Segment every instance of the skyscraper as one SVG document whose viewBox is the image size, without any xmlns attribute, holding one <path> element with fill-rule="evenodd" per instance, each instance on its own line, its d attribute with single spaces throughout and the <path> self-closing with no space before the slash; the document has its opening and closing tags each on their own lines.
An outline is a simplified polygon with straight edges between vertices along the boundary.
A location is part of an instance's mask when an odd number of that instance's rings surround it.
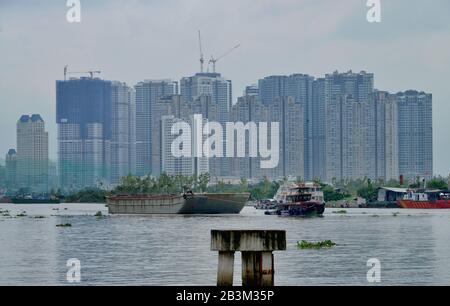
<svg viewBox="0 0 450 306">
<path fill-rule="evenodd" d="M 433 174 L 433 138 L 432 115 L 432 94 L 410 90 L 405 92 L 401 92 L 396 95 L 398 107 L 399 152 L 399 173 L 407 178 L 415 179 L 417 177 L 423 177 L 430 178 Z"/>
<path fill-rule="evenodd" d="M 313 119 L 317 118 L 313 116 L 314 107 L 313 92 L 314 77 L 304 74 L 293 74 L 289 76 L 270 76 L 259 80 L 259 89 L 261 102 L 265 105 L 270 105 L 277 99 L 283 99 L 289 97 L 293 98 L 294 102 L 300 105 L 303 112 L 302 119 L 305 119 L 300 123 L 303 124 L 302 130 L 304 134 L 303 137 L 303 142 L 298 149 L 302 149 L 303 151 L 301 155 L 304 161 L 302 168 L 303 178 L 312 179 L 313 177 L 313 156 L 315 155 L 313 151 L 313 143 L 318 123 Z"/>
<path fill-rule="evenodd" d="M 373 86 L 374 82 L 373 75 L 365 72 L 355 73 L 351 71 L 344 73 L 338 73 L 337 71 L 332 74 L 327 74 L 324 81 L 326 124 L 326 179 L 352 179 L 364 177 L 375 178 L 376 168 L 376 140 L 375 133 L 376 129 L 373 96 Z"/>
<path fill-rule="evenodd" d="M 26 188 L 34 192 L 48 192 L 48 165 L 49 161 L 48 152 L 48 132 L 45 131 L 45 123 L 41 116 L 36 114 L 30 116 L 26 115 L 21 116 L 17 123 L 17 183 L 20 188 Z"/>
<path fill-rule="evenodd" d="M 245 125 L 252 122 L 258 125 L 261 122 L 267 122 L 268 114 L 267 107 L 260 103 L 257 95 L 244 95 L 243 97 L 239 97 L 237 103 L 233 106 L 230 115 L 231 122 L 241 122 Z M 267 175 L 260 165 L 261 157 L 251 157 L 249 153 L 250 137 L 252 137 L 248 131 L 245 136 L 246 156 L 233 158 L 231 162 L 231 176 L 236 177 L 251 178 L 258 179 L 256 178 L 262 179 L 263 175 Z M 238 141 L 235 137 L 235 148 L 237 145 Z M 253 137 L 259 137 L 254 135 L 253 135 Z"/>
<path fill-rule="evenodd" d="M 136 174 L 142 176 L 147 175 L 152 173 L 152 132 L 151 130 L 153 111 L 154 106 L 159 98 L 169 95 L 177 94 L 178 90 L 177 83 L 167 79 L 165 80 L 146 80 L 135 85 L 136 97 Z"/>
<path fill-rule="evenodd" d="M 17 189 L 17 153 L 15 149 L 9 149 L 8 153 L 6 154 L 5 163 L 5 175 L 6 187 L 9 189 L 14 190 L 12 189 Z"/>
<path fill-rule="evenodd" d="M 136 115 L 135 110 L 135 96 L 134 89 L 128 87 L 125 83 L 117 82 L 112 82 L 112 125 L 111 148 L 111 160 L 110 183 L 117 184 L 120 182 L 121 177 L 135 173 L 135 141 L 136 143 L 135 119 Z"/>
<path fill-rule="evenodd" d="M 210 97 L 212 104 L 216 104 L 218 107 L 218 122 L 224 126 L 229 120 L 229 114 L 232 104 L 232 82 L 222 77 L 220 73 L 208 73 L 196 73 L 194 76 L 182 78 L 180 82 L 180 91 L 182 98 L 185 103 L 191 103 L 203 97 Z M 218 176 L 230 176 L 230 159 L 225 157 L 211 162 L 210 167 L 210 171 Z M 204 117 L 209 120 L 214 120 L 208 117 Z M 224 140 L 224 149 L 225 147 L 225 138 Z"/>
<path fill-rule="evenodd" d="M 313 178 L 317 178 L 324 179 L 326 176 L 326 171 L 325 167 L 326 163 L 326 115 L 325 92 L 325 78 L 317 78 L 313 84 L 313 101 L 311 109 L 312 125 L 310 134 L 312 138 L 311 144 L 312 148 L 312 156 L 310 159 L 311 165 L 310 172 Z"/>
<path fill-rule="evenodd" d="M 399 178 L 398 149 L 398 112 L 397 103 L 394 95 L 384 91 L 375 91 L 374 96 L 374 104 L 376 128 L 375 133 L 376 131 L 376 172 L 375 177 L 379 179 L 383 179 L 387 181 Z"/>
<path fill-rule="evenodd" d="M 72 79 L 65 81 L 57 81 L 56 85 L 58 140 L 58 156 L 61 188 L 65 190 L 74 190 L 86 187 L 99 186 L 108 182 L 110 175 L 111 153 L 112 123 L 112 82 L 94 78 L 88 78 L 84 77 L 79 79 Z"/>
</svg>

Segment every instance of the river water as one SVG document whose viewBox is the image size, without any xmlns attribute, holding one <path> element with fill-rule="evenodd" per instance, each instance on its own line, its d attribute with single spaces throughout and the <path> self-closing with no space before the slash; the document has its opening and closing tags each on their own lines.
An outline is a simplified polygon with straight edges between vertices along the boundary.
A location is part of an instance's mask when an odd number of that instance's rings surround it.
<svg viewBox="0 0 450 306">
<path fill-rule="evenodd" d="M 81 262 L 81 284 L 88 285 L 216 285 L 217 254 L 210 251 L 210 229 L 282 229 L 287 231 L 287 251 L 275 253 L 276 285 L 369 285 L 367 260 L 377 258 L 381 264 L 381 285 L 450 285 L 450 210 L 441 211 L 433 210 L 347 209 L 347 214 L 337 214 L 338 209 L 327 209 L 323 218 L 304 219 L 267 216 L 251 207 L 246 207 L 240 215 L 212 216 L 107 216 L 100 218 L 93 216 L 99 211 L 107 215 L 107 208 L 102 204 L 23 205 L 0 204 L 0 209 L 10 211 L 0 215 L 0 285 L 69 285 L 66 278 L 68 259 L 75 258 Z M 319 241 L 329 239 L 338 244 L 335 248 L 316 250 L 300 250 L 295 243 L 300 240 Z M 240 286 L 240 257 L 238 252 L 235 263 L 235 284 Z M 72 227 L 59 227 L 55 225 L 70 223 Z M 27 216 L 15 217 L 23 212 Z"/>
</svg>

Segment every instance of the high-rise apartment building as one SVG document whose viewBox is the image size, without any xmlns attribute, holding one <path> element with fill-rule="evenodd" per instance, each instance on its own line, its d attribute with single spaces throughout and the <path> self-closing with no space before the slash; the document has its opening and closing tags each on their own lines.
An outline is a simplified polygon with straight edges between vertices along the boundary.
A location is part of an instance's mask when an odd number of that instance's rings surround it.
<svg viewBox="0 0 450 306">
<path fill-rule="evenodd" d="M 187 103 L 191 103 L 203 97 L 210 97 L 212 104 L 216 104 L 218 108 L 218 122 L 224 126 L 229 120 L 229 114 L 232 104 L 232 82 L 221 76 L 221 73 L 213 73 L 207 72 L 205 73 L 196 73 L 194 76 L 182 78 L 180 82 L 180 93 L 184 102 Z M 211 160 L 210 169 L 212 176 L 230 176 L 230 164 L 231 160 L 225 157 L 220 159 Z M 204 117 L 209 120 L 214 120 L 208 117 Z M 225 148 L 225 140 L 224 138 L 224 150 Z"/>
<path fill-rule="evenodd" d="M 30 116 L 26 115 L 21 116 L 17 123 L 17 174 L 16 178 L 18 187 L 28 189 L 34 192 L 48 192 L 48 170 L 49 166 L 48 145 L 48 132 L 45 131 L 45 123 L 41 116 L 36 114 Z"/>
<path fill-rule="evenodd" d="M 313 148 L 314 138 L 316 134 L 317 127 L 320 123 L 314 120 L 316 118 L 313 116 L 314 108 L 313 99 L 314 77 L 304 74 L 295 74 L 288 76 L 270 76 L 259 80 L 259 89 L 261 102 L 265 105 L 270 106 L 277 99 L 281 99 L 291 97 L 295 103 L 299 104 L 304 112 L 302 116 L 305 120 L 298 123 L 303 125 L 302 129 L 304 134 L 303 137 L 303 142 L 298 149 L 304 150 L 301 155 L 304 161 L 302 168 L 303 178 L 312 179 L 314 171 L 313 166 L 313 159 L 314 155 Z"/>
<path fill-rule="evenodd" d="M 374 104 L 376 128 L 375 130 L 376 136 L 375 151 L 376 149 L 376 169 L 375 178 L 379 179 L 383 179 L 386 181 L 399 179 L 398 148 L 398 109 L 395 97 L 396 96 L 384 91 L 375 91 L 374 96 Z"/>
<path fill-rule="evenodd" d="M 6 187 L 11 190 L 17 189 L 17 153 L 15 149 L 9 149 L 8 153 L 6 154 L 5 163 L 5 177 Z"/>
<path fill-rule="evenodd" d="M 432 95 L 424 92 L 409 90 L 409 91 L 397 93 L 396 97 L 398 108 L 398 124 L 399 156 L 399 173 L 407 178 L 414 179 L 418 177 L 430 178 L 433 174 L 433 138 L 432 115 Z"/>
<path fill-rule="evenodd" d="M 63 190 L 74 190 L 86 187 L 102 186 L 109 182 L 110 174 L 112 127 L 112 83 L 101 79 L 84 77 L 82 78 L 56 82 L 56 93 L 58 136 L 58 156 L 60 184 Z"/>
<path fill-rule="evenodd" d="M 136 165 L 135 153 L 136 151 L 136 127 L 135 120 L 136 116 L 135 97 L 134 89 L 121 82 L 112 82 L 111 90 L 112 98 L 112 123 L 111 146 L 111 160 L 110 183 L 113 184 L 118 184 L 121 178 L 129 174 L 134 174 Z"/>
<path fill-rule="evenodd" d="M 159 98 L 169 95 L 178 94 L 178 87 L 177 83 L 171 80 L 166 79 L 164 80 L 146 80 L 135 85 L 136 105 L 136 174 L 142 176 L 152 174 L 152 132 L 151 128 L 153 117 L 153 110 L 155 105 Z"/>
<path fill-rule="evenodd" d="M 373 99 L 373 88 L 374 80 L 373 75 L 365 72 L 355 73 L 351 71 L 345 73 L 334 72 L 325 76 L 324 84 L 326 135 L 325 148 L 326 154 L 326 179 L 330 181 L 334 179 L 352 179 L 364 177 L 375 178 L 376 170 L 376 138 L 375 133 L 376 129 L 374 104 Z"/>
</svg>

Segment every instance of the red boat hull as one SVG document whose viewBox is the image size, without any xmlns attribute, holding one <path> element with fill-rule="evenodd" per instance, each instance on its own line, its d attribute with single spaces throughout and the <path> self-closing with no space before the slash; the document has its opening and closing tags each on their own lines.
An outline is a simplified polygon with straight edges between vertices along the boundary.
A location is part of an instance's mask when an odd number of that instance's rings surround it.
<svg viewBox="0 0 450 306">
<path fill-rule="evenodd" d="M 426 201 L 420 201 L 404 200 L 400 200 L 399 202 L 398 200 L 398 205 L 403 208 L 412 209 L 450 209 L 450 200 L 446 200 Z"/>
</svg>

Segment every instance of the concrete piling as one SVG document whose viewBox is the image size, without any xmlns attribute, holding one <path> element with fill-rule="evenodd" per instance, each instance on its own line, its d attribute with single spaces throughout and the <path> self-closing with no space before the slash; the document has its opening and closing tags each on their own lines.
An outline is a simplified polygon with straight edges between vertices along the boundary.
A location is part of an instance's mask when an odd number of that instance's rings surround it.
<svg viewBox="0 0 450 306">
<path fill-rule="evenodd" d="M 218 286 L 233 286 L 234 257 L 235 251 L 240 251 L 242 259 L 242 286 L 274 286 L 274 258 L 273 251 L 281 251 L 286 250 L 286 232 L 278 230 L 211 230 L 211 251 L 215 251 L 219 252 L 219 256 L 217 282 Z"/>
</svg>

